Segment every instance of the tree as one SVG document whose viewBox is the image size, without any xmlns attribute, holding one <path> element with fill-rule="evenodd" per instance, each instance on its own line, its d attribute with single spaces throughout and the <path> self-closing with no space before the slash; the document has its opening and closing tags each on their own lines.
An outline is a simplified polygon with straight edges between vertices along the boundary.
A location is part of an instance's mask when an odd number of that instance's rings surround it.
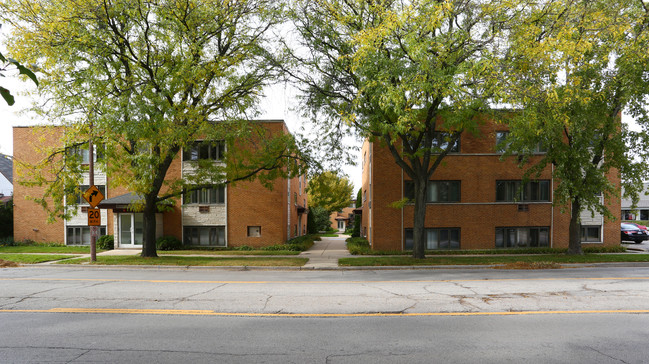
<svg viewBox="0 0 649 364">
<path fill-rule="evenodd" d="M 159 203 L 196 189 L 243 180 L 258 179 L 267 185 L 274 178 L 296 174 L 305 164 L 292 161 L 300 156 L 290 135 L 274 135 L 250 120 L 255 114 L 255 107 L 262 88 L 278 76 L 271 63 L 272 29 L 280 20 L 280 5 L 271 0 L 147 1 L 116 0 L 80 2 L 69 0 L 43 2 L 9 0 L 0 4 L 3 14 L 15 28 L 8 45 L 21 58 L 38 65 L 43 72 L 42 91 L 48 101 L 37 110 L 52 120 L 66 126 L 65 148 L 54 150 L 41 168 L 49 167 L 50 174 L 37 173 L 31 182 L 46 186 L 45 195 L 54 198 L 50 205 L 45 197 L 37 200 L 55 216 L 65 217 L 70 214 L 62 201 L 78 193 L 83 169 L 80 160 L 68 152 L 90 140 L 103 146 L 105 164 L 101 165 L 114 182 L 139 195 L 142 199 L 134 208 L 144 213 L 144 238 L 142 256 L 156 257 L 155 216 Z M 211 143 L 226 142 L 226 152 L 222 163 L 199 159 L 195 173 L 184 175 L 182 179 L 169 179 L 167 173 L 172 162 L 183 148 L 190 147 L 198 138 Z"/>
<path fill-rule="evenodd" d="M 14 67 L 18 70 L 19 74 L 22 74 L 28 77 L 38 86 L 38 81 L 34 73 L 29 69 L 21 64 L 17 61 L 11 58 L 5 57 L 0 51 L 0 62 L 2 63 L 0 66 L 0 72 L 5 72 L 9 70 L 9 67 Z M 7 88 L 0 86 L 0 94 L 8 105 L 11 106 L 15 103 L 15 98 Z M 0 73 L 1 78 L 6 76 L 2 73 Z M 0 26 L 1 29 L 1 23 Z"/>
<path fill-rule="evenodd" d="M 587 1 L 553 0 L 528 5 L 520 14 L 519 26 L 511 31 L 508 57 L 512 60 L 503 74 L 503 81 L 507 81 L 507 93 L 501 100 L 512 105 L 518 110 L 503 117 L 510 127 L 509 151 L 518 155 L 523 164 L 533 160 L 528 157 L 538 144 L 548 151 L 533 162 L 526 175 L 533 176 L 550 165 L 559 185 L 554 192 L 554 203 L 570 209 L 569 254 L 582 254 L 580 216 L 584 209 L 602 214 L 609 219 L 619 216 L 619 211 L 608 211 L 606 201 L 619 198 L 619 186 L 611 182 L 610 178 L 622 174 L 626 194 L 636 198 L 647 175 L 646 169 L 633 154 L 633 150 L 644 151 L 642 134 L 634 133 L 620 121 L 621 111 L 627 111 L 647 128 L 647 109 L 649 56 L 646 51 L 649 47 L 649 9 L 647 3 L 640 0 L 591 0 Z"/>
<path fill-rule="evenodd" d="M 330 226 L 330 212 L 325 208 L 321 206 L 310 206 L 308 217 L 309 221 L 307 222 L 308 228 L 309 233 L 316 233 L 320 231 L 326 231 Z"/>
<path fill-rule="evenodd" d="M 353 223 L 354 223 L 353 231 L 351 236 L 354 237 L 360 237 L 361 235 L 361 229 L 362 217 L 359 215 L 354 215 L 354 219 Z M 355 207 L 357 208 L 361 208 L 362 206 L 362 187 L 358 190 L 355 203 Z"/>
<path fill-rule="evenodd" d="M 512 7 L 513 1 L 483 2 L 468 0 L 437 1 L 431 0 L 395 1 L 296 0 L 291 15 L 300 36 L 300 46 L 290 54 L 298 68 L 288 71 L 304 92 L 304 102 L 318 123 L 318 141 L 330 148 L 340 144 L 340 137 L 348 132 L 385 145 L 394 159 L 414 185 L 413 258 L 423 258 L 425 245 L 424 224 L 426 212 L 426 192 L 429 180 L 446 155 L 454 149 L 463 131 L 477 132 L 476 115 L 488 109 L 493 87 L 497 84 L 494 76 L 496 41 L 508 20 L 506 10 Z"/>
<path fill-rule="evenodd" d="M 334 211 L 338 211 L 351 204 L 351 197 L 353 190 L 353 185 L 347 178 L 338 176 L 337 173 L 330 171 L 325 171 L 311 178 L 308 183 L 307 191 L 309 196 L 311 206 L 319 206 L 325 208 L 330 213 Z"/>
</svg>

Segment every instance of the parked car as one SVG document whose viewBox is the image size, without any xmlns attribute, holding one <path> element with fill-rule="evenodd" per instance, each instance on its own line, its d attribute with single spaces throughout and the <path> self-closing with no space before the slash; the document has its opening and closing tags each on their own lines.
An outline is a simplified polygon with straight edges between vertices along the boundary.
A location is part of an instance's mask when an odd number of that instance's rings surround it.
<svg viewBox="0 0 649 364">
<path fill-rule="evenodd" d="M 635 243 L 641 243 L 642 241 L 649 240 L 649 232 L 638 227 L 637 224 L 627 223 L 621 223 L 621 241 L 632 241 Z"/>
<path fill-rule="evenodd" d="M 627 224 L 634 225 L 640 229 L 646 231 L 644 232 L 649 232 L 649 228 L 648 230 L 647 226 L 638 224 L 636 223 L 628 222 L 624 222 Z"/>
</svg>

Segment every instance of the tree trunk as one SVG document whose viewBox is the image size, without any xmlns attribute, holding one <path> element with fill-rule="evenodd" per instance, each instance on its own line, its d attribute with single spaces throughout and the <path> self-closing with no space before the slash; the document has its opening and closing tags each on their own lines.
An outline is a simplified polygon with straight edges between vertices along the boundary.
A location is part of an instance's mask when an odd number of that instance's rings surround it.
<svg viewBox="0 0 649 364">
<path fill-rule="evenodd" d="M 569 246 L 567 254 L 572 255 L 583 255 L 581 244 L 581 225 L 580 221 L 581 205 L 579 198 L 575 198 L 572 202 L 571 217 L 569 227 Z"/>
<path fill-rule="evenodd" d="M 149 194 L 145 196 L 145 205 L 143 213 L 143 244 L 141 257 L 157 257 L 156 240 L 156 205 L 157 193 L 155 194 Z"/>
<path fill-rule="evenodd" d="M 414 182 L 414 211 L 413 234 L 413 253 L 412 257 L 416 259 L 424 259 L 425 257 L 426 240 L 425 227 L 426 203 L 426 197 L 427 181 L 414 179 L 413 184 Z"/>
</svg>

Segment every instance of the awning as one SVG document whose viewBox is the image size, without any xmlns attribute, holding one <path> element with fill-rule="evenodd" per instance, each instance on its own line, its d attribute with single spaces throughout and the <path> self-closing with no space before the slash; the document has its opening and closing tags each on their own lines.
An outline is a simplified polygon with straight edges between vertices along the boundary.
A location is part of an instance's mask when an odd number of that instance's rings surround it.
<svg viewBox="0 0 649 364">
<path fill-rule="evenodd" d="M 110 209 L 116 212 L 141 212 L 144 200 L 143 196 L 136 193 L 131 192 L 126 194 L 106 199 L 100 202 L 97 207 L 101 209 Z M 160 212 L 164 211 L 164 209 L 174 204 L 170 199 L 157 203 L 158 211 Z"/>
</svg>

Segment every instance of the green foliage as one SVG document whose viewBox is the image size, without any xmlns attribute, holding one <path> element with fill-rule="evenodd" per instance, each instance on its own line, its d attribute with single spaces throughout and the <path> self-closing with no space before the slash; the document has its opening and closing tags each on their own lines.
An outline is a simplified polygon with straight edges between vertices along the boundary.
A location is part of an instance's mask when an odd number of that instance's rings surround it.
<svg viewBox="0 0 649 364">
<path fill-rule="evenodd" d="M 500 102 L 510 104 L 521 111 L 497 115 L 510 126 L 511 133 L 507 144 L 509 153 L 514 154 L 523 164 L 531 163 L 526 175 L 535 178 L 549 165 L 553 165 L 553 176 L 558 184 L 553 193 L 554 204 L 561 205 L 564 211 L 571 209 L 570 248 L 573 253 L 580 254 L 579 213 L 584 210 L 602 214 L 610 219 L 618 217 L 620 211 L 608 211 L 607 202 L 619 198 L 619 187 L 608 178 L 613 175 L 622 174 L 625 194 L 636 201 L 647 174 L 646 163 L 640 159 L 646 159 L 646 132 L 649 128 L 649 118 L 647 110 L 649 56 L 646 51 L 649 47 L 649 8 L 641 1 L 613 0 L 595 0 L 577 4 L 569 0 L 553 0 L 529 5 L 516 14 L 518 25 L 510 32 L 508 56 L 511 61 L 504 64 Z M 623 111 L 635 117 L 645 131 L 641 133 L 630 130 L 619 118 Z M 534 148 L 540 144 L 548 151 L 544 155 L 532 156 Z"/>
<path fill-rule="evenodd" d="M 142 196 L 140 210 L 146 215 L 145 224 L 155 224 L 154 216 L 157 203 L 200 188 L 255 179 L 267 187 L 279 176 L 294 176 L 304 172 L 306 163 L 294 161 L 304 158 L 292 136 L 273 132 L 249 119 L 257 116 L 257 106 L 263 87 L 278 79 L 275 28 L 282 20 L 282 3 L 270 0 L 152 2 L 139 0 L 42 2 L 37 0 L 8 0 L 0 3 L 0 14 L 15 27 L 8 41 L 8 49 L 30 64 L 36 64 L 43 72 L 39 92 L 49 101 L 36 106 L 36 111 L 52 122 L 66 127 L 61 144 L 42 151 L 48 157 L 34 165 L 22 166 L 23 182 L 32 186 L 45 186 L 44 196 L 33 196 L 50 214 L 50 218 L 70 217 L 72 211 L 62 204 L 66 197 L 72 197 L 84 171 L 81 161 L 68 151 L 89 141 L 103 144 L 104 160 L 99 165 L 115 185 Z M 205 159 L 192 162 L 201 167 L 176 179 L 167 174 L 172 161 L 197 139 L 212 141 L 225 140 L 227 151 L 219 164 Z M 143 256 L 155 256 L 155 229 L 144 228 Z"/>
<path fill-rule="evenodd" d="M 314 231 L 316 232 L 329 230 L 330 226 L 330 219 L 329 221 L 330 214 L 324 207 L 318 206 L 313 206 L 309 208 L 309 214 L 311 217 L 312 224 L 313 225 L 309 226 L 309 221 L 307 221 L 307 229 L 310 231 Z M 306 220 L 309 220 L 308 216 Z"/>
<path fill-rule="evenodd" d="M 312 247 L 314 243 L 316 236 L 309 234 L 301 236 L 288 240 L 285 244 L 277 245 L 273 249 L 279 250 L 300 251 L 305 251 Z M 268 247 L 268 250 L 272 250 L 271 247 Z"/>
<path fill-rule="evenodd" d="M 352 255 L 363 255 L 368 254 L 372 251 L 369 243 L 366 238 L 356 237 L 351 237 L 346 240 L 347 248 Z"/>
<path fill-rule="evenodd" d="M 182 241 L 181 241 L 177 238 L 173 236 L 166 236 L 158 239 L 156 243 L 157 247 L 157 249 L 165 251 L 182 249 L 183 247 Z"/>
<path fill-rule="evenodd" d="M 360 208 L 363 206 L 362 195 L 362 188 L 363 187 L 359 188 L 357 194 L 355 202 L 355 206 L 356 208 Z"/>
<path fill-rule="evenodd" d="M 256 249 L 252 247 L 247 245 L 241 245 L 243 246 L 234 247 L 233 250 L 242 251 L 251 251 Z"/>
<path fill-rule="evenodd" d="M 5 246 L 15 246 L 19 244 L 19 242 L 14 241 L 13 237 L 3 237 L 5 238 L 0 238 L 0 247 Z"/>
<path fill-rule="evenodd" d="M 5 204 L 0 206 L 0 238 L 13 237 L 13 199 Z"/>
<path fill-rule="evenodd" d="M 492 249 L 470 250 L 426 250 L 426 255 L 526 255 L 549 254 L 564 254 L 568 252 L 568 248 L 517 248 L 513 249 Z M 366 239 L 362 238 L 349 238 L 347 241 L 347 246 L 351 254 L 356 255 L 409 255 L 410 251 L 375 251 L 371 249 Z M 587 246 L 583 248 L 585 254 L 606 253 L 622 253 L 626 251 L 626 248 L 619 246 Z"/>
<path fill-rule="evenodd" d="M 29 78 L 38 86 L 38 81 L 36 76 L 31 70 L 24 66 L 14 59 L 5 57 L 1 52 L 0 55 L 0 71 L 5 72 L 10 65 L 16 68 L 20 74 L 27 76 Z M 7 88 L 0 86 L 0 94 L 8 105 L 11 106 L 15 103 L 15 98 Z M 5 76 L 0 72 L 1 77 Z"/>
<path fill-rule="evenodd" d="M 478 129 L 478 115 L 489 107 L 491 97 L 500 83 L 496 71 L 499 59 L 497 41 L 507 26 L 510 9 L 516 8 L 517 1 L 492 2 L 415 0 L 406 2 L 394 1 L 375 2 L 327 0 L 296 0 L 291 11 L 291 17 L 301 38 L 301 45 L 309 48 L 308 54 L 288 51 L 299 66 L 290 73 L 307 93 L 303 99 L 315 122 L 314 129 L 323 153 L 339 162 L 343 135 L 354 134 L 387 147 L 398 165 L 415 184 L 425 185 L 464 131 L 476 133 Z M 415 199 L 414 244 L 416 248 L 413 256 L 422 257 L 424 249 L 425 193 L 424 187 Z"/>
<path fill-rule="evenodd" d="M 324 207 L 330 213 L 334 211 L 338 211 L 350 205 L 353 188 L 353 184 L 345 177 L 338 176 L 337 173 L 330 171 L 325 171 L 311 178 L 308 182 L 308 186 L 307 191 L 309 195 L 310 205 Z"/>
<path fill-rule="evenodd" d="M 313 206 L 311 206 L 307 215 L 307 233 L 310 234 L 314 234 L 318 233 L 319 230 L 317 224 L 316 226 L 313 210 Z"/>
<path fill-rule="evenodd" d="M 97 240 L 96 243 L 97 248 L 105 250 L 113 250 L 114 248 L 114 236 L 112 235 L 102 235 L 104 236 L 100 236 Z"/>
</svg>

